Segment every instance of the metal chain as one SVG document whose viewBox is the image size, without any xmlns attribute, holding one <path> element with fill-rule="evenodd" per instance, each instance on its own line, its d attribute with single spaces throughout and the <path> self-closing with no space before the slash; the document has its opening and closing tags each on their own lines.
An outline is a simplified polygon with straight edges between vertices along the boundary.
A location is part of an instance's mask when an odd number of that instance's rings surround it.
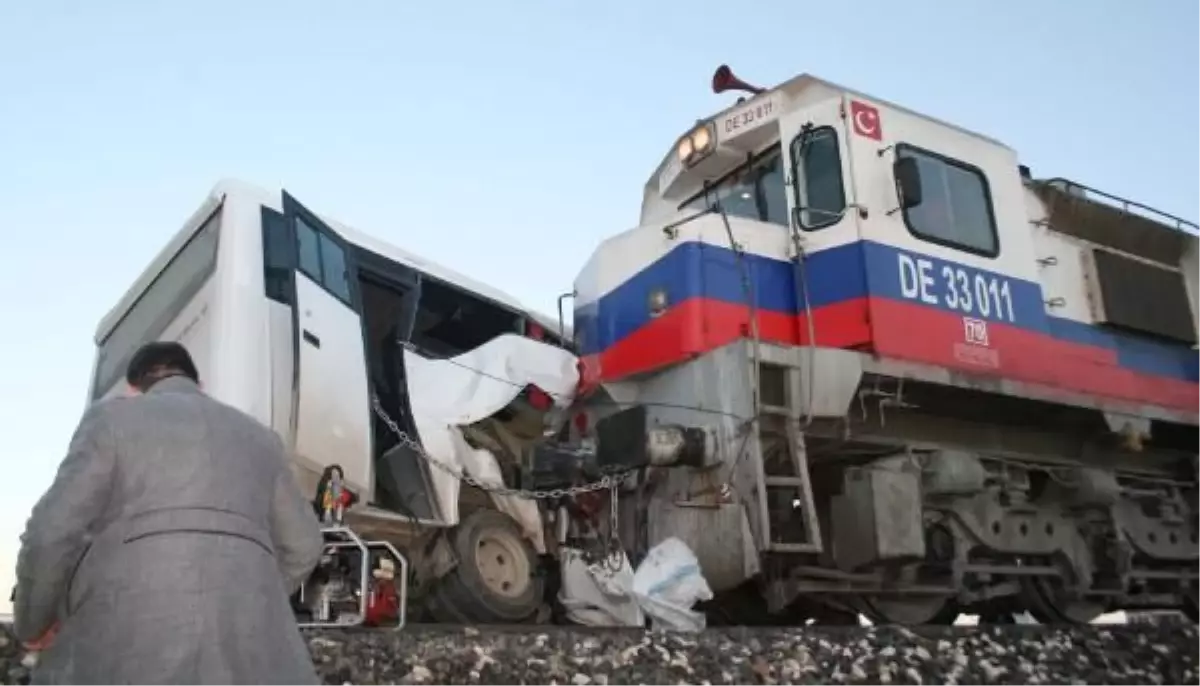
<svg viewBox="0 0 1200 686">
<path fill-rule="evenodd" d="M 635 470 L 627 470 L 612 474 L 606 474 L 597 481 L 573 487 L 541 490 L 518 489 L 484 483 L 466 473 L 464 469 L 451 466 L 428 454 L 418 442 L 404 432 L 383 408 L 377 395 L 373 394 L 371 398 L 373 410 L 403 444 L 432 466 L 467 484 L 496 495 L 515 496 L 528 499 L 558 499 L 606 489 L 616 490 L 623 482 L 633 474 Z"/>
<path fill-rule="evenodd" d="M 377 395 L 373 394 L 371 398 L 373 410 L 396 436 L 400 442 L 429 464 L 463 482 L 487 492 L 497 495 L 510 495 L 530 499 L 557 499 L 605 489 L 610 489 L 609 532 L 603 545 L 603 556 L 599 563 L 601 568 L 611 573 L 616 573 L 623 567 L 623 556 L 618 531 L 619 524 L 618 487 L 637 470 L 631 469 L 605 475 L 597 481 L 564 489 L 536 490 L 510 488 L 484 483 L 467 474 L 465 470 L 448 465 L 427 453 L 419 443 L 403 431 L 383 408 Z"/>
<path fill-rule="evenodd" d="M 619 511 L 617 487 L 613 486 L 610 498 L 609 527 L 608 539 L 605 545 L 605 554 L 602 563 L 602 568 L 612 574 L 619 572 L 623 566 L 624 558 L 623 547 L 620 540 L 619 531 Z"/>
</svg>

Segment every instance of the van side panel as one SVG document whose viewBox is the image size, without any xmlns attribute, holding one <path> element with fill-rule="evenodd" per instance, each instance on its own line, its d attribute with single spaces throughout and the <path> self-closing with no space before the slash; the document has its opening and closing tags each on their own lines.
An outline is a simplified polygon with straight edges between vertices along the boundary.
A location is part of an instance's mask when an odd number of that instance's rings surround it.
<svg viewBox="0 0 1200 686">
<path fill-rule="evenodd" d="M 264 289 L 261 228 L 261 204 L 254 198 L 232 193 L 226 197 L 223 225 L 224 238 L 220 246 L 218 277 L 215 282 L 213 300 L 221 305 L 214 312 L 212 325 L 213 373 L 207 389 L 212 396 L 247 413 L 265 425 L 273 426 L 271 369 L 272 357 L 267 300 L 263 297 Z"/>
</svg>

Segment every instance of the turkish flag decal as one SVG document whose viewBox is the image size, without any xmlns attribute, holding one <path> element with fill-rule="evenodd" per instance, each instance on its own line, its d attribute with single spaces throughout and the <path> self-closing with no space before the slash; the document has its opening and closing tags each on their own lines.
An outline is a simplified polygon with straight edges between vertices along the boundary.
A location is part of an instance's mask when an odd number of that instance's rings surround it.
<svg viewBox="0 0 1200 686">
<path fill-rule="evenodd" d="M 875 108 L 859 101 L 851 100 L 850 105 L 850 112 L 853 123 L 853 128 L 856 134 L 878 141 L 882 140 L 882 132 L 879 111 Z"/>
</svg>

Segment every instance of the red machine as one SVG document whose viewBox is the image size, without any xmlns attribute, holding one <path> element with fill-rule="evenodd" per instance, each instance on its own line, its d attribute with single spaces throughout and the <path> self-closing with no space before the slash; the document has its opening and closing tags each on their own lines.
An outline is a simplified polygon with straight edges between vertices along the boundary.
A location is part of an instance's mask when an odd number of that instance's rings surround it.
<svg viewBox="0 0 1200 686">
<path fill-rule="evenodd" d="M 363 624 L 372 627 L 395 623 L 399 619 L 400 605 L 400 597 L 394 581 L 395 573 L 394 563 L 389 559 L 380 559 L 380 566 L 372 572 L 373 580 L 368 597 L 366 611 Z"/>
<path fill-rule="evenodd" d="M 325 546 L 321 561 L 294 601 L 296 611 L 303 627 L 348 626 L 356 625 L 375 626 L 388 625 L 402 627 L 406 620 L 408 560 L 388 541 L 365 540 L 344 522 L 344 513 L 360 499 L 341 483 L 342 470 L 339 465 L 330 465 L 325 471 L 318 484 L 312 504 L 316 515 L 321 519 Z"/>
</svg>

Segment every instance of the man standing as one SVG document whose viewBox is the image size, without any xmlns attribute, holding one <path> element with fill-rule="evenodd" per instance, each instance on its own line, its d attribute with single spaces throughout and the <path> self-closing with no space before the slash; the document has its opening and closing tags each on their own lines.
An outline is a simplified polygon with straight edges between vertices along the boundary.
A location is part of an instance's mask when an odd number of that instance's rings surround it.
<svg viewBox="0 0 1200 686">
<path fill-rule="evenodd" d="M 191 355 L 178 343 L 158 342 L 141 347 L 130 361 L 126 379 L 138 395 L 99 402 L 86 410 L 50 490 L 38 501 L 27 524 L 18 561 L 13 627 L 20 641 L 37 641 L 53 635 L 40 659 L 34 682 L 83 683 L 319 683 L 287 598 L 305 581 L 320 557 L 322 541 L 318 522 L 294 481 L 283 444 L 273 432 L 242 413 L 202 394 Z"/>
</svg>

